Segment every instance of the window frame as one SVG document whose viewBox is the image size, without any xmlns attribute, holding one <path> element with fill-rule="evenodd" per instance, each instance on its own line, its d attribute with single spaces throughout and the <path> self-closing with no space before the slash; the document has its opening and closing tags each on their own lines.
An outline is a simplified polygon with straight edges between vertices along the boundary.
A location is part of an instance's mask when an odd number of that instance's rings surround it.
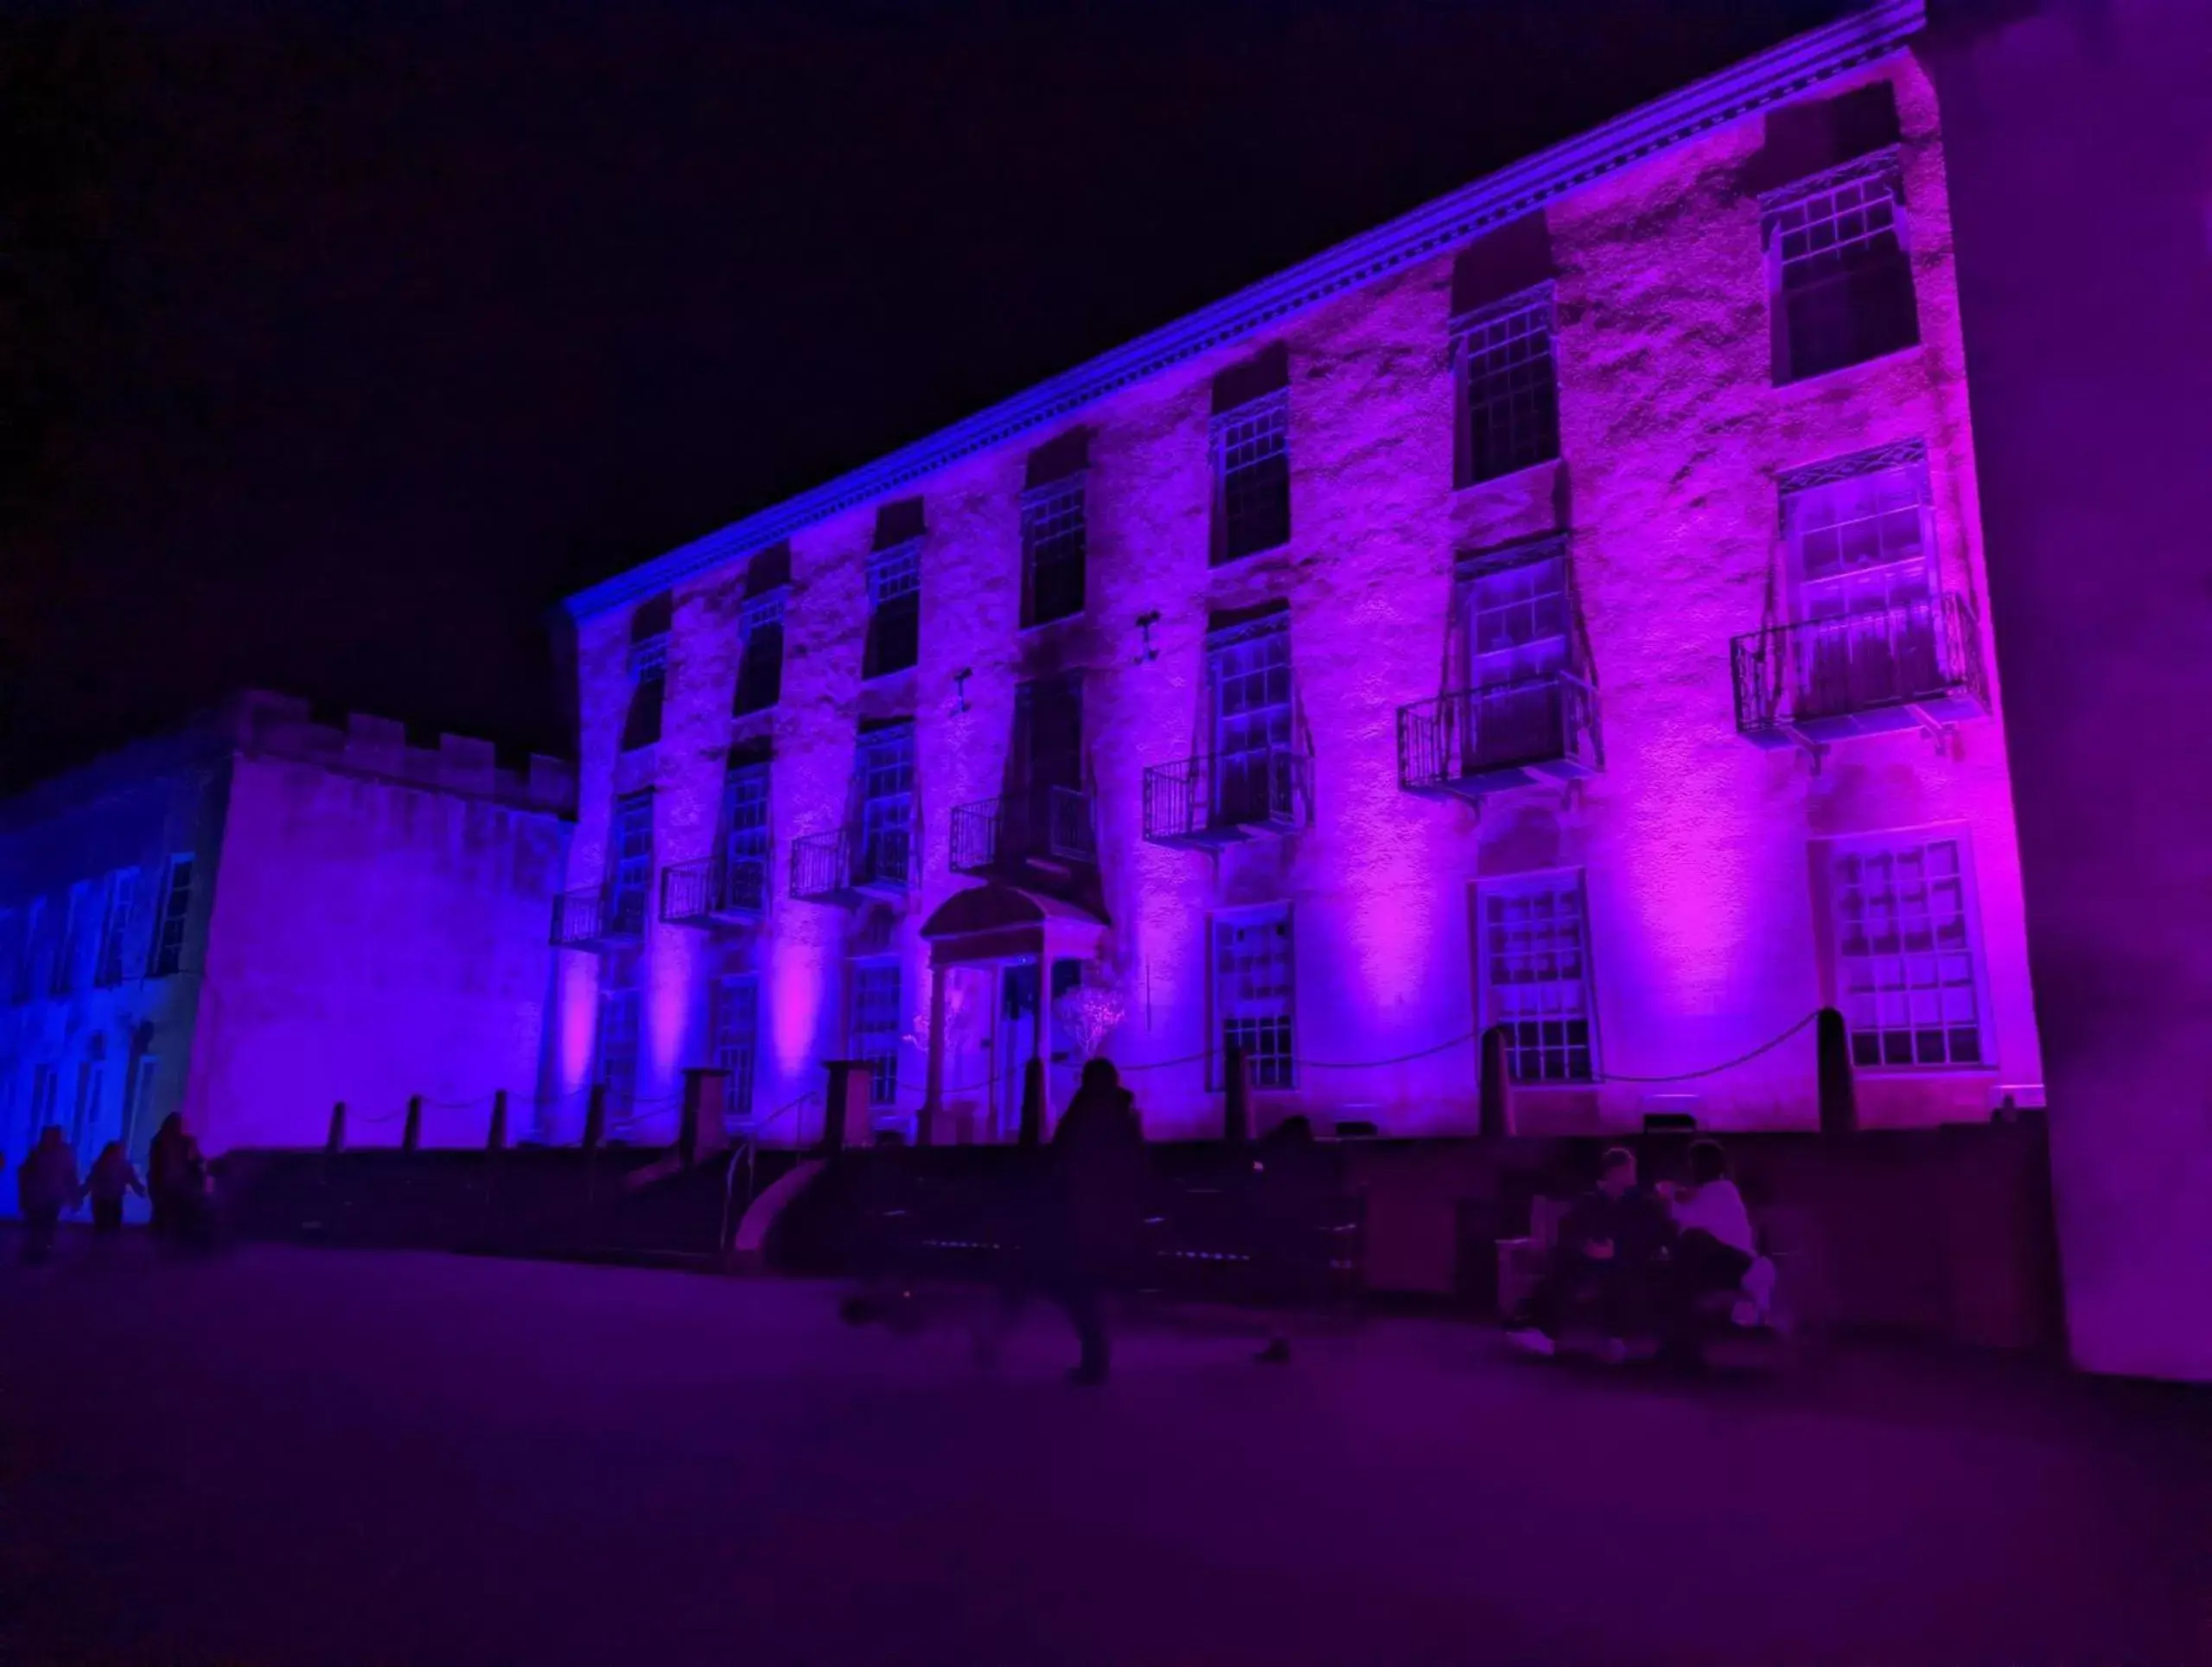
<svg viewBox="0 0 2212 1667">
<path fill-rule="evenodd" d="M 1022 565 L 1022 628 L 1025 629 L 1080 616 L 1086 610 L 1087 600 L 1087 469 L 1025 489 L 1020 497 Z M 1072 581 L 1061 582 L 1073 601 L 1049 612 L 1044 611 L 1040 600 L 1049 589 L 1041 580 L 1046 572 L 1072 570 Z"/>
<path fill-rule="evenodd" d="M 1297 685 L 1288 608 L 1208 632 L 1203 647 L 1204 699 L 1207 718 L 1208 790 L 1207 814 L 1209 822 L 1264 820 L 1277 809 L 1276 754 L 1295 754 L 1297 747 Z M 1269 697 L 1231 712 L 1225 706 L 1225 692 L 1233 681 L 1258 676 L 1265 685 L 1279 668 L 1284 689 L 1280 701 Z M 1226 738 L 1232 725 L 1264 725 L 1265 738 L 1231 748 Z M 1233 657 L 1263 647 L 1280 654 L 1280 665 L 1233 666 Z M 1290 782 L 1285 813 L 1294 809 L 1298 789 Z"/>
<path fill-rule="evenodd" d="M 773 710 L 781 704 L 785 657 L 787 649 L 786 610 L 787 587 L 781 587 L 746 599 L 740 605 L 737 625 L 739 655 L 732 705 L 733 716 L 743 717 Z M 756 638 L 773 638 L 774 649 L 772 663 L 763 648 L 756 646 Z M 765 693 L 756 687 L 755 680 L 768 684 Z M 772 665 L 772 670 L 763 672 L 761 667 Z"/>
<path fill-rule="evenodd" d="M 713 1067 L 730 1075 L 732 1080 L 724 1110 L 725 1127 L 748 1126 L 754 1116 L 754 1092 L 757 1083 L 761 1038 L 760 977 L 756 973 L 741 971 L 719 974 L 710 986 L 709 1051 Z M 732 1014 L 743 1010 L 743 1070 L 730 1062 L 739 1038 L 732 1035 Z"/>
<path fill-rule="evenodd" d="M 1456 418 L 1455 488 L 1462 490 L 1497 482 L 1559 460 L 1562 454 L 1555 283 L 1549 279 L 1453 317 L 1450 324 Z M 1482 398 L 1477 399 L 1476 357 L 1506 354 L 1520 342 L 1539 337 L 1545 374 L 1538 412 L 1536 449 L 1525 457 L 1518 446 L 1503 448 L 1504 456 L 1486 459 L 1476 455 L 1475 421 L 1477 411 L 1505 407 L 1510 413 L 1517 388 L 1498 386 L 1539 355 L 1489 365 Z M 1512 334 L 1511 326 L 1540 315 L 1540 328 Z M 1510 431 L 1518 435 L 1520 424 L 1508 424 Z"/>
<path fill-rule="evenodd" d="M 151 926 L 146 977 L 154 979 L 181 974 L 197 879 L 195 854 L 188 853 L 172 853 L 165 868 L 158 904 Z M 180 870 L 182 875 L 182 905 L 178 902 Z M 175 942 L 170 943 L 172 926 Z"/>
<path fill-rule="evenodd" d="M 895 954 L 857 955 L 849 960 L 845 1032 L 848 1058 L 867 1066 L 869 1077 L 869 1105 L 871 1112 L 896 1107 L 898 1093 L 903 1019 L 900 1010 L 906 997 L 903 958 Z M 862 1023 L 864 1006 L 863 985 L 869 974 L 889 973 L 891 986 L 889 1010 L 883 1029 L 870 1028 L 864 1039 Z"/>
<path fill-rule="evenodd" d="M 1769 305 L 1771 379 L 1776 388 L 1807 382 L 1918 347 L 1924 339 L 1912 261 L 1913 247 L 1910 217 L 1903 189 L 1900 149 L 1892 144 L 1760 195 L 1762 252 Z M 1896 245 L 1896 261 L 1911 302 L 1911 329 L 1906 338 L 1817 368 L 1801 368 L 1792 342 L 1787 271 L 1794 257 L 1784 254 L 1785 241 L 1800 228 L 1788 223 L 1789 217 L 1816 201 L 1856 190 L 1863 200 L 1846 206 L 1841 212 L 1863 211 L 1865 191 L 1874 187 L 1886 193 L 1890 207 L 1888 230 Z M 1863 236 L 1848 241 L 1865 242 L 1871 239 Z"/>
<path fill-rule="evenodd" d="M 1246 1048 L 1250 1088 L 1254 1094 L 1294 1094 L 1299 1090 L 1297 910 L 1289 900 L 1242 905 L 1214 910 L 1207 917 L 1207 1081 L 1209 1092 L 1226 1088 L 1227 1028 L 1231 1021 L 1223 992 L 1223 935 L 1237 927 L 1279 921 L 1282 928 L 1285 991 L 1279 1020 L 1285 1044 L 1282 1053 L 1262 1055 Z M 1240 1022 L 1257 1025 L 1272 1022 L 1265 1016 L 1246 1019 L 1240 1015 Z M 1278 1061 L 1281 1068 L 1262 1073 L 1261 1063 Z"/>
<path fill-rule="evenodd" d="M 1213 521 L 1211 565 L 1218 567 L 1287 546 L 1292 541 L 1294 525 L 1289 422 L 1289 389 L 1284 386 L 1212 416 L 1208 429 L 1208 463 L 1212 479 Z M 1254 520 L 1261 512 L 1254 507 L 1238 513 L 1237 477 L 1271 465 L 1280 457 L 1280 528 L 1268 520 Z M 1274 447 L 1240 463 L 1236 452 L 1265 437 L 1276 440 Z M 1245 543 L 1237 537 L 1239 526 L 1248 523 L 1257 527 L 1259 541 Z"/>
<path fill-rule="evenodd" d="M 124 982 L 124 955 L 131 915 L 135 911 L 139 871 L 135 865 L 114 870 L 107 877 L 100 929 L 96 947 L 92 981 L 94 988 L 109 987 Z"/>
<path fill-rule="evenodd" d="M 594 1038 L 592 1082 L 603 1089 L 607 1132 L 628 1129 L 635 1121 L 639 1071 L 643 1054 L 643 1004 L 641 989 L 636 983 L 608 983 L 600 987 Z M 619 1055 L 609 1051 L 609 1039 L 622 1039 L 625 1051 Z M 613 1073 L 615 1060 L 622 1059 L 626 1067 L 619 1082 Z"/>
<path fill-rule="evenodd" d="M 913 877 L 916 856 L 915 819 L 918 734 L 915 720 L 908 719 L 860 731 L 857 739 L 855 774 L 854 848 L 851 854 L 854 865 L 873 878 Z M 873 856 L 878 840 L 895 832 L 902 846 L 898 864 L 879 864 Z M 877 777 L 903 776 L 903 786 L 882 792 L 876 790 Z M 895 751 L 901 756 L 887 762 L 876 756 Z"/>
<path fill-rule="evenodd" d="M 83 960 L 85 923 L 92 892 L 92 882 L 80 881 L 72 883 L 62 895 L 61 914 L 54 960 L 49 968 L 48 994 L 54 1000 L 75 994 L 80 962 Z"/>
<path fill-rule="evenodd" d="M 863 681 L 892 678 L 919 667 L 922 539 L 919 535 L 869 551 L 865 572 L 868 604 L 868 618 L 864 643 Z M 889 664 L 900 650 L 910 648 L 910 657 Z"/>
<path fill-rule="evenodd" d="M 1961 823 L 1940 823 L 1836 836 L 1819 841 L 1815 872 L 1819 887 L 1815 898 L 1821 937 L 1823 986 L 1828 1003 L 1842 1014 L 1854 1073 L 1858 1076 L 1923 1078 L 1938 1076 L 1994 1075 L 2001 1071 L 1977 866 L 1970 829 Z M 1846 854 L 1894 853 L 1912 846 L 1922 850 L 1942 842 L 1955 846 L 1962 897 L 1961 919 L 1973 989 L 1975 1023 L 1982 1058 L 1975 1061 L 1859 1063 L 1845 978 L 1839 864 Z"/>
<path fill-rule="evenodd" d="M 662 736 L 669 671 L 670 633 L 663 630 L 634 640 L 628 648 L 628 668 L 630 688 L 619 748 L 625 753 L 657 745 Z"/>
<path fill-rule="evenodd" d="M 717 891 L 724 899 L 736 904 L 734 872 L 743 864 L 757 865 L 761 878 L 751 906 L 766 907 L 773 852 L 773 827 L 771 760 L 752 757 L 725 763 L 716 846 Z M 756 810 L 758 821 L 749 820 Z M 740 814 L 749 819 L 740 825 Z"/>
<path fill-rule="evenodd" d="M 604 891 L 605 929 L 617 931 L 625 930 L 623 900 L 634 894 L 628 878 L 634 873 L 637 930 L 642 931 L 651 895 L 654 867 L 653 793 L 650 788 L 616 795 L 611 808 L 609 827 Z M 631 816 L 635 813 L 642 832 L 642 851 L 628 850 Z"/>
<path fill-rule="evenodd" d="M 1581 987 L 1589 1068 L 1587 1076 L 1521 1076 L 1517 1067 L 1521 1051 L 1515 1038 L 1508 1033 L 1504 1050 L 1508 1078 L 1515 1090 L 1593 1091 L 1605 1082 L 1597 965 L 1587 868 L 1577 865 L 1479 877 L 1469 885 L 1477 1039 L 1495 1026 L 1522 1023 L 1501 1012 L 1492 973 L 1487 905 L 1495 899 L 1545 892 L 1555 897 L 1569 885 L 1577 900 L 1581 935 Z M 1559 1051 L 1572 1054 L 1572 1045 L 1562 1041 Z M 1539 1038 L 1538 1054 L 1549 1051 Z"/>
</svg>

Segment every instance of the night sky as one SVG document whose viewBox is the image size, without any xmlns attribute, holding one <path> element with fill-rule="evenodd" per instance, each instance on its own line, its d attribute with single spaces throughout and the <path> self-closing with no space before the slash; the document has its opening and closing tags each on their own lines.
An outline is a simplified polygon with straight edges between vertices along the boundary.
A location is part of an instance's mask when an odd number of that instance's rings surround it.
<svg viewBox="0 0 2212 1667">
<path fill-rule="evenodd" d="M 180 7 L 16 7 L 0 33 L 10 135 L 0 205 L 10 465 L 0 563 L 0 785 L 17 786 L 251 682 L 542 750 L 569 745 L 547 612 L 567 592 L 887 450 L 1529 151 L 1850 8 L 1838 0 L 1268 0 L 1233 4 L 200 4 Z"/>
</svg>

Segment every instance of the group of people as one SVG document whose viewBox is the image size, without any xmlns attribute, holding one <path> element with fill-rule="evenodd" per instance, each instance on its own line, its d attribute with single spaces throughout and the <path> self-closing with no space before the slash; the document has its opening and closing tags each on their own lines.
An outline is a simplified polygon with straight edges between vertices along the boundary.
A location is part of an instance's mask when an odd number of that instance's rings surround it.
<svg viewBox="0 0 2212 1667">
<path fill-rule="evenodd" d="M 51 1257 L 61 1217 L 89 1203 L 93 1232 L 103 1238 L 120 1232 L 128 1195 L 148 1198 L 156 1236 L 189 1240 L 201 1235 L 207 1218 L 210 1175 L 201 1146 L 174 1113 L 163 1122 L 150 1146 L 147 1178 L 142 1179 L 121 1140 L 109 1140 L 80 1179 L 76 1153 L 58 1126 L 48 1125 L 19 1166 L 16 1178 L 19 1207 L 25 1224 L 22 1258 L 35 1264 Z"/>
<path fill-rule="evenodd" d="M 1640 1186 L 1635 1155 L 1622 1146 L 1603 1153 L 1596 1186 L 1574 1204 L 1559 1225 L 1551 1267 L 1523 1313 L 1509 1317 L 1508 1337 L 1531 1352 L 1549 1356 L 1575 1332 L 1591 1335 L 1599 1357 L 1617 1362 L 1644 1348 L 1687 1347 L 1705 1306 L 1718 1301 L 1740 1325 L 1758 1318 L 1744 1284 L 1759 1256 L 1749 1212 L 1718 1143 L 1702 1139 L 1690 1146 L 1688 1183 Z"/>
</svg>

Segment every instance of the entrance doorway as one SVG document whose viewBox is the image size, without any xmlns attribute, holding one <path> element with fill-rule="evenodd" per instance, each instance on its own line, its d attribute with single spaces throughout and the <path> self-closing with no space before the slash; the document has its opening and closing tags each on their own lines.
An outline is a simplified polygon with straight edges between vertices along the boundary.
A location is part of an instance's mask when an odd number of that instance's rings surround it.
<svg viewBox="0 0 2212 1667">
<path fill-rule="evenodd" d="M 994 1084 L 994 1137 L 1007 1143 L 1018 1140 L 1023 1083 L 1028 1061 L 1040 1051 L 1038 1028 L 1040 991 L 1039 965 L 1034 958 L 1021 958 L 1001 963 L 993 1041 Z"/>
</svg>

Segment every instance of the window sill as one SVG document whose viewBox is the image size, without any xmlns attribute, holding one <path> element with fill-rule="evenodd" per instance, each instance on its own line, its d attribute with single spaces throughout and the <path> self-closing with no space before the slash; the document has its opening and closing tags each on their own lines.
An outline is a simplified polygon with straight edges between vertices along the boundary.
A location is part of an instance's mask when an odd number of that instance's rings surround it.
<svg viewBox="0 0 2212 1667">
<path fill-rule="evenodd" d="M 1971 1064 L 1886 1065 L 1852 1068 L 1854 1081 L 1922 1081 L 1939 1078 L 1961 1079 L 1980 1077 L 1995 1078 L 2002 1074 L 1999 1066 L 1992 1063 Z"/>
<path fill-rule="evenodd" d="M 1209 571 L 1218 572 L 1228 569 L 1267 555 L 1288 552 L 1292 546 L 1293 540 L 1286 539 L 1280 542 L 1231 556 L 1209 558 Z"/>
<path fill-rule="evenodd" d="M 1536 461 L 1506 472 L 1454 485 L 1453 495 L 1456 501 L 1505 486 L 1525 483 L 1527 478 L 1538 471 L 1554 468 L 1563 461 L 1562 455 L 1556 454 L 1550 457 Z"/>
<path fill-rule="evenodd" d="M 872 673 L 864 672 L 861 681 L 864 687 L 875 687 L 895 683 L 901 680 L 913 678 L 918 671 L 918 662 L 906 666 Z"/>
<path fill-rule="evenodd" d="M 1017 627 L 1017 636 L 1026 636 L 1049 631 L 1055 628 L 1065 626 L 1087 617 L 1087 607 L 1048 618 L 1027 623 Z"/>
<path fill-rule="evenodd" d="M 1597 1077 L 1580 1080 L 1552 1080 L 1530 1083 L 1515 1081 L 1508 1083 L 1508 1091 L 1513 1094 L 1584 1093 L 1595 1090 L 1603 1086 L 1605 1079 Z"/>
<path fill-rule="evenodd" d="M 1923 340 L 1916 342 L 1828 370 L 1803 376 L 1776 380 L 1770 385 L 1775 393 L 1793 392 L 1817 387 L 1820 384 L 1896 362 L 1922 353 L 1927 345 Z"/>
</svg>

